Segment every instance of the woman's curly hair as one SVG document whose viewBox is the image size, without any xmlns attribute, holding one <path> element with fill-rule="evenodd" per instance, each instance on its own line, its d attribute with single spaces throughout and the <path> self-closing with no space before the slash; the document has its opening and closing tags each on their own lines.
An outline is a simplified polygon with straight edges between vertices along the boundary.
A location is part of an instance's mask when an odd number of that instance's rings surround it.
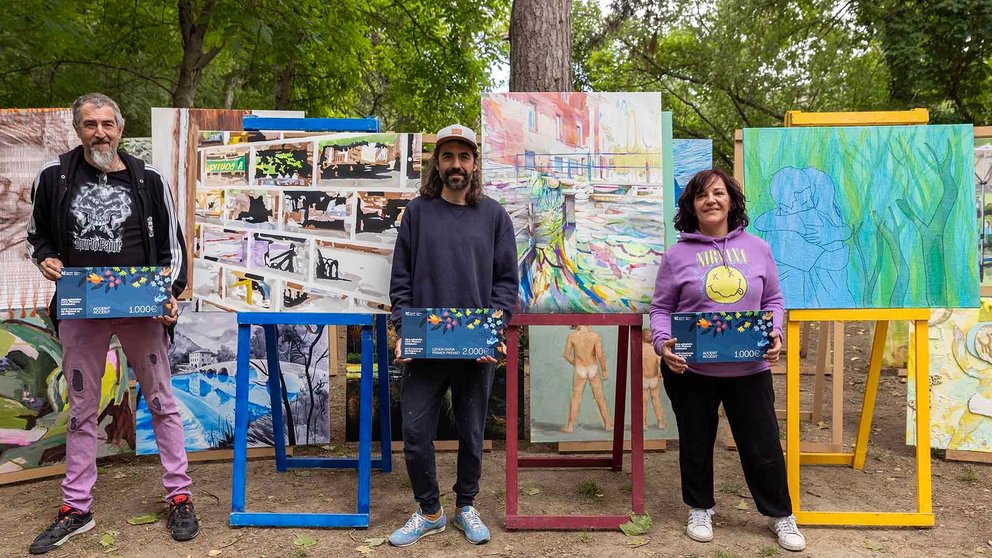
<svg viewBox="0 0 992 558">
<path fill-rule="evenodd" d="M 736 179 L 717 169 L 708 169 L 696 173 L 689 181 L 678 200 L 678 207 L 674 222 L 674 228 L 681 232 L 696 232 L 698 228 L 698 219 L 695 213 L 694 202 L 697 195 L 704 191 L 709 182 L 715 177 L 723 181 L 730 199 L 730 205 L 728 215 L 728 231 L 732 231 L 740 227 L 748 227 L 749 219 L 746 210 L 746 199 L 742 188 Z"/>
</svg>

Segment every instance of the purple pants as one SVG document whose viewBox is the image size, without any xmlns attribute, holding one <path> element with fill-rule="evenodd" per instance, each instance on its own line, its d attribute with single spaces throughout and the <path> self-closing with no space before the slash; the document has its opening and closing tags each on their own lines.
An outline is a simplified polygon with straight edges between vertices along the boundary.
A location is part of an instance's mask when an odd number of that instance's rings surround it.
<svg viewBox="0 0 992 558">
<path fill-rule="evenodd" d="M 152 417 L 152 424 L 164 473 L 162 479 L 168 498 L 183 494 L 189 495 L 190 478 L 187 474 L 188 463 L 184 445 L 183 425 L 171 389 L 171 373 L 167 350 L 168 340 L 165 326 L 151 318 L 65 320 L 60 323 L 59 334 L 64 350 L 62 369 L 69 387 L 69 407 L 66 449 L 66 473 L 62 485 L 65 505 L 87 512 L 92 504 L 92 490 L 97 478 L 97 421 L 106 357 L 112 334 L 117 335 L 129 364 L 133 367 Z"/>
</svg>

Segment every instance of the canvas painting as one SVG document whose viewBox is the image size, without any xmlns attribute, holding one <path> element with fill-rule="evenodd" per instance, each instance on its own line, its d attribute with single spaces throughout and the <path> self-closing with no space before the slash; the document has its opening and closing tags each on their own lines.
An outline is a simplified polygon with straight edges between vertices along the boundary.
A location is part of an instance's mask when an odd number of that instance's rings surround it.
<svg viewBox="0 0 992 558">
<path fill-rule="evenodd" d="M 530 428 L 531 442 L 612 441 L 616 387 L 617 345 L 618 333 L 616 327 L 581 326 L 575 327 L 559 326 L 529 327 L 530 366 Z M 675 418 L 661 380 L 660 362 L 648 340 L 642 348 L 643 410 L 645 439 L 677 439 Z M 630 394 L 626 398 L 626 439 L 630 437 Z M 628 391 L 631 384 L 628 376 Z"/>
<path fill-rule="evenodd" d="M 251 183 L 246 186 L 208 186 L 205 177 L 196 191 L 196 224 L 203 227 L 194 244 L 197 259 L 215 263 L 206 279 L 192 278 L 197 310 L 249 310 L 335 312 L 381 312 L 389 310 L 388 289 L 394 243 L 405 207 L 415 195 L 424 158 L 422 134 L 289 133 L 271 132 L 249 135 L 237 149 L 248 149 Z M 215 145 L 199 148 L 204 160 L 231 149 L 221 136 Z M 220 207 L 222 228 L 208 226 L 217 222 Z"/>
<path fill-rule="evenodd" d="M 0 321 L 0 484 L 4 483 L 4 475 L 62 463 L 65 458 L 65 447 L 68 422 L 68 397 L 69 383 L 62 369 L 62 347 L 55 335 L 54 328 L 46 313 L 40 312 L 34 315 Z M 134 421 L 129 396 L 124 353 L 115 338 L 109 347 L 102 384 L 103 388 L 98 413 L 98 457 L 128 452 L 135 448 Z"/>
<path fill-rule="evenodd" d="M 254 176 L 257 186 L 307 186 L 312 183 L 313 165 L 312 143 L 301 142 L 271 145 L 255 150 L 254 159 Z"/>
<path fill-rule="evenodd" d="M 672 199 L 673 211 L 677 211 L 678 200 L 683 190 L 693 175 L 700 171 L 712 168 L 712 139 L 674 139 L 672 143 L 674 176 L 675 180 L 675 191 Z"/>
<path fill-rule="evenodd" d="M 976 202 L 979 218 L 980 279 L 982 286 L 992 286 L 992 138 L 975 138 L 975 174 Z"/>
<path fill-rule="evenodd" d="M 194 280 L 192 287 L 194 296 L 200 298 L 209 298 L 220 299 L 222 291 L 222 278 L 223 268 L 215 263 L 202 259 L 198 259 L 194 261 L 194 270 L 193 274 Z"/>
<path fill-rule="evenodd" d="M 673 212 L 663 203 L 674 182 L 670 169 L 663 168 L 664 151 L 672 147 L 663 128 L 660 95 L 655 93 L 495 93 L 482 96 L 482 171 L 487 194 L 502 203 L 513 218 L 520 261 L 520 311 L 535 313 L 647 312 L 652 297 L 657 266 L 664 251 L 666 222 Z"/>
<path fill-rule="evenodd" d="M 972 126 L 968 125 L 924 126 L 744 129 L 744 174 L 752 232 L 769 242 L 775 259 L 787 308 L 838 308 L 977 307 L 979 292 L 977 258 Z"/>
<path fill-rule="evenodd" d="M 967 451 L 992 452 L 992 298 L 983 298 L 979 309 L 934 309 L 929 322 L 929 388 L 931 393 L 930 422 L 931 448 Z M 916 422 L 915 393 L 917 388 L 914 376 L 910 373 L 908 380 L 907 442 L 915 446 L 915 426 Z"/>
<path fill-rule="evenodd" d="M 183 422 L 187 451 L 233 449 L 234 419 L 237 367 L 237 318 L 232 312 L 184 312 L 176 327 L 175 340 L 169 354 L 172 373 L 171 383 Z M 327 330 L 322 326 L 281 326 L 278 331 L 280 369 L 286 390 L 283 405 L 288 445 L 324 444 L 330 440 Z M 248 447 L 264 447 L 273 445 L 271 403 L 266 384 L 269 372 L 262 328 L 252 329 L 249 392 Z M 136 423 L 137 453 L 141 455 L 157 453 L 150 412 L 144 399 L 139 398 L 137 408 Z"/>
<path fill-rule="evenodd" d="M 30 258 L 30 247 L 25 239 L 32 209 L 31 196 L 32 184 L 43 166 L 57 158 L 59 154 L 69 151 L 80 144 L 72 125 L 72 109 L 54 109 L 32 110 L 1 109 L 0 114 L 0 268 L 4 269 L 0 277 L 0 310 L 13 317 L 13 310 L 29 311 L 47 306 L 54 292 L 53 282 L 45 280 Z"/>
<path fill-rule="evenodd" d="M 208 152 L 204 158 L 203 186 L 248 186 L 248 166 L 249 152 L 247 144 L 235 144 Z"/>
</svg>

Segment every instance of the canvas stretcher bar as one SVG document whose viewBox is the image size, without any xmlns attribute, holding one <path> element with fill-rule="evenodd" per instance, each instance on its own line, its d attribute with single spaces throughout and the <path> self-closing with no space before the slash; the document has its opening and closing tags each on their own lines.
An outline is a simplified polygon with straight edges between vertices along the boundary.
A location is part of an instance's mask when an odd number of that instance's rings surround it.
<svg viewBox="0 0 992 558">
<path fill-rule="evenodd" d="M 636 314 L 517 314 L 512 320 L 507 332 L 506 389 L 506 528 L 511 530 L 542 529 L 574 530 L 579 529 L 615 529 L 629 520 L 628 514 L 582 515 L 527 515 L 519 513 L 519 468 L 594 467 L 608 467 L 613 471 L 622 471 L 624 448 L 626 385 L 629 370 L 631 381 L 631 512 L 641 514 L 644 509 L 644 444 L 642 370 L 641 339 L 642 315 Z M 611 455 L 602 457 L 578 456 L 548 456 L 520 457 L 518 450 L 518 433 L 519 327 L 529 325 L 611 325 L 619 327 L 617 377 L 614 423 L 614 436 Z M 630 367 L 626 366 L 629 355 Z"/>
</svg>

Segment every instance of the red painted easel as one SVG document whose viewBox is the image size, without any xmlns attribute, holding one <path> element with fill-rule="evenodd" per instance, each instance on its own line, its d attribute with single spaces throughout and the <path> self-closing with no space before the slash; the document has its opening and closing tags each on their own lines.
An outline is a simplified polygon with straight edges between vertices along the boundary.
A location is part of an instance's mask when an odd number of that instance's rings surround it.
<svg viewBox="0 0 992 558">
<path fill-rule="evenodd" d="M 631 512 L 642 515 L 644 508 L 644 452 L 642 350 L 641 334 L 643 317 L 639 314 L 520 314 L 513 317 L 507 332 L 506 391 L 506 529 L 540 529 L 544 530 L 615 529 L 629 520 L 628 514 L 604 515 L 525 515 L 518 513 L 518 468 L 552 468 L 561 467 L 584 468 L 608 467 L 613 471 L 622 471 L 625 427 L 625 410 L 628 370 L 631 377 L 631 486 Z M 619 330 L 618 340 L 614 423 L 612 456 L 599 457 L 575 456 L 548 456 L 518 457 L 518 390 L 519 326 L 551 326 L 555 325 L 617 326 Z"/>
</svg>

